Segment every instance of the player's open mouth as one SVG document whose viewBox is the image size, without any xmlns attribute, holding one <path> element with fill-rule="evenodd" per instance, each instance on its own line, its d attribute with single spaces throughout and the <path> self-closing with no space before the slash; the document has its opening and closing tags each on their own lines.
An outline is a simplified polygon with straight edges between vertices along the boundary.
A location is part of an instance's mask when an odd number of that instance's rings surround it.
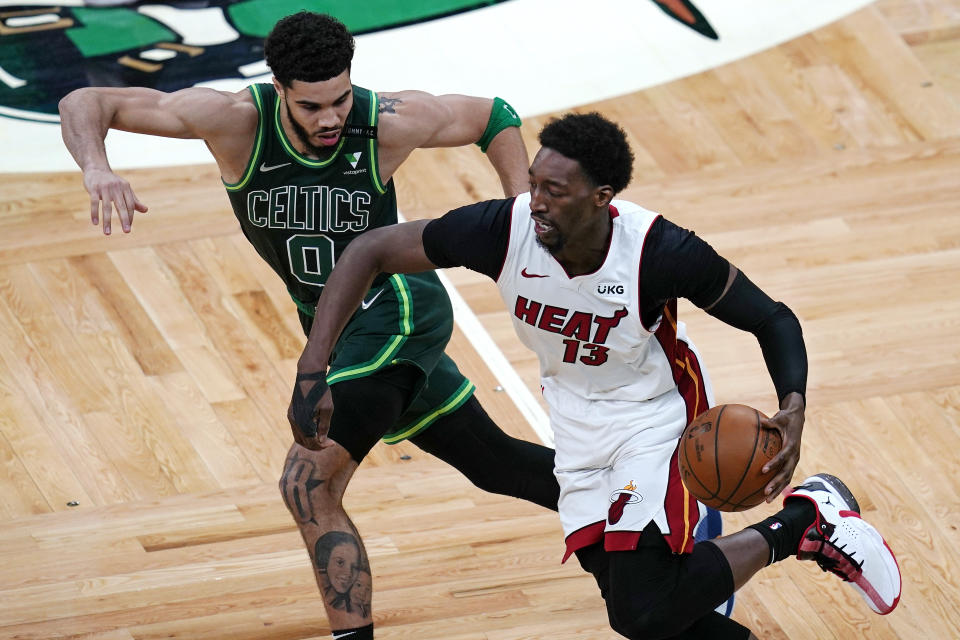
<svg viewBox="0 0 960 640">
<path fill-rule="evenodd" d="M 316 136 L 322 146 L 331 146 L 335 144 L 339 141 L 341 133 L 340 129 L 330 132 L 323 132 L 316 134 Z"/>
<path fill-rule="evenodd" d="M 541 220 L 535 217 L 532 217 L 535 227 L 535 231 L 538 235 L 546 233 L 553 230 L 554 226 L 551 224 Z"/>
</svg>

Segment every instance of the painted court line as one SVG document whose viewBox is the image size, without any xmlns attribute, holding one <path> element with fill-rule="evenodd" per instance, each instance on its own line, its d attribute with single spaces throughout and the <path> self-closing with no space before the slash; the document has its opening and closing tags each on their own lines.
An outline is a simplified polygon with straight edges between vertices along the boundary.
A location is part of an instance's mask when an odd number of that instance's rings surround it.
<svg viewBox="0 0 960 640">
<path fill-rule="evenodd" d="M 454 312 L 455 321 L 477 352 L 481 359 L 491 371 L 504 391 L 510 396 L 517 408 L 537 434 L 543 444 L 552 447 L 554 443 L 552 433 L 546 413 L 473 312 L 454 286 L 439 269 L 437 273 L 449 296 Z"/>
</svg>

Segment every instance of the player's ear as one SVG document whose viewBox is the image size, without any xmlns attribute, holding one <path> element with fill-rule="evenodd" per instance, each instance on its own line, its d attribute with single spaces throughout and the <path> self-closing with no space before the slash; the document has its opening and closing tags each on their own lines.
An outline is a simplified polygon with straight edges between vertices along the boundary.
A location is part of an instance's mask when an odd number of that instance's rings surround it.
<svg viewBox="0 0 960 640">
<path fill-rule="evenodd" d="M 608 185 L 602 185 L 604 186 L 597 187 L 594 192 L 594 203 L 597 208 L 605 207 L 609 205 L 613 198 L 614 194 L 612 187 Z"/>
<path fill-rule="evenodd" d="M 279 80 L 274 76 L 272 80 L 275 90 L 277 94 L 280 98 L 283 98 L 283 86 Z"/>
</svg>

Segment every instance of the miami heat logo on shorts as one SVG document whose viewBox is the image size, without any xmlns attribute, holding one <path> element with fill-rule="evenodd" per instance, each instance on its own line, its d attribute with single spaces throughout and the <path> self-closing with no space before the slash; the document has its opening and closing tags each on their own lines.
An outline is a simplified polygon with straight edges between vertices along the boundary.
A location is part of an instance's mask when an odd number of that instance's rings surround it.
<svg viewBox="0 0 960 640">
<path fill-rule="evenodd" d="M 643 500 L 643 496 L 636 492 L 636 487 L 631 480 L 628 484 L 612 493 L 610 497 L 611 506 L 608 512 L 608 520 L 609 524 L 616 524 L 622 518 L 625 506 L 629 504 L 636 504 Z"/>
</svg>

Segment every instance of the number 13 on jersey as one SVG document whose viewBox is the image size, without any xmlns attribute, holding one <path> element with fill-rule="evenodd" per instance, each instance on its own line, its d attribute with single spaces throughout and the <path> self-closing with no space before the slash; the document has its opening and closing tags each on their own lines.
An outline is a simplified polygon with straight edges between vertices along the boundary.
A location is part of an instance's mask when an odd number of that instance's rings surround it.
<svg viewBox="0 0 960 640">
<path fill-rule="evenodd" d="M 579 357 L 579 361 L 584 364 L 591 366 L 598 366 L 607 361 L 607 353 L 610 349 L 606 346 L 588 343 L 584 344 L 579 341 L 566 338 L 563 342 L 565 346 L 563 361 L 566 363 L 576 363 L 578 359 L 578 353 L 584 352 Z"/>
</svg>

